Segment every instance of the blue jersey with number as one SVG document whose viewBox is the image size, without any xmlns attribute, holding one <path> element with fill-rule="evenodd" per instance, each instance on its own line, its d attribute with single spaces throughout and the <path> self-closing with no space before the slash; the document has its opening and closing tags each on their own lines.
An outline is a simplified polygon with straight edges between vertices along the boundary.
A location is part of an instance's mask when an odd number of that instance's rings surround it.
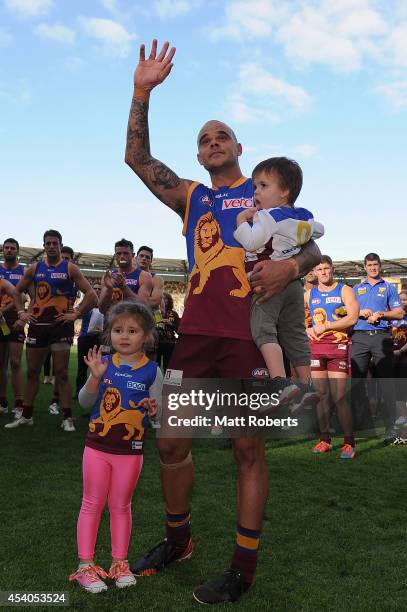
<svg viewBox="0 0 407 612">
<path fill-rule="evenodd" d="M 242 177 L 232 185 L 218 188 L 210 188 L 198 183 L 192 183 L 189 189 L 183 232 L 186 238 L 189 267 L 189 280 L 188 295 L 180 328 L 180 333 L 226 337 L 251 340 L 249 320 L 251 290 L 245 270 L 245 251 L 233 236 L 236 226 L 236 216 L 243 210 L 254 206 L 252 180 Z"/>
<path fill-rule="evenodd" d="M 330 290 L 320 291 L 316 286 L 310 290 L 309 303 L 310 314 L 312 321 L 312 325 L 322 324 L 326 322 L 333 322 L 337 321 L 342 317 L 346 315 L 346 310 L 343 298 L 343 290 L 344 284 L 335 282 Z M 346 331 L 337 331 L 327 330 L 320 335 L 318 341 L 312 341 L 312 342 L 336 344 L 347 344 L 349 339 Z"/>
<path fill-rule="evenodd" d="M 149 390 L 156 378 L 158 365 L 143 355 L 137 364 L 133 365 L 121 364 L 117 353 L 103 358 L 104 362 L 108 361 L 108 367 L 100 382 L 97 398 L 91 413 L 88 431 L 86 439 L 86 445 L 101 451 L 117 454 L 141 454 L 143 450 L 144 433 L 149 421 L 146 409 L 137 407 L 142 399 L 149 397 Z"/>
</svg>

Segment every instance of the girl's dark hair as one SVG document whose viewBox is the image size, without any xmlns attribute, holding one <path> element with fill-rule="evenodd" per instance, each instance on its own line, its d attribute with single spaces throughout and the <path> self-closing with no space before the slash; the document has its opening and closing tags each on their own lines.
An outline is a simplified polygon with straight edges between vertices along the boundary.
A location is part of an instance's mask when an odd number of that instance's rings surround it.
<svg viewBox="0 0 407 612">
<path fill-rule="evenodd" d="M 111 345 L 111 331 L 115 321 L 119 317 L 125 315 L 135 318 L 146 335 L 149 335 L 152 331 L 155 325 L 154 319 L 150 309 L 145 305 L 137 302 L 129 301 L 123 301 L 114 305 L 109 312 L 107 316 L 107 324 L 104 334 L 104 343 Z"/>
</svg>

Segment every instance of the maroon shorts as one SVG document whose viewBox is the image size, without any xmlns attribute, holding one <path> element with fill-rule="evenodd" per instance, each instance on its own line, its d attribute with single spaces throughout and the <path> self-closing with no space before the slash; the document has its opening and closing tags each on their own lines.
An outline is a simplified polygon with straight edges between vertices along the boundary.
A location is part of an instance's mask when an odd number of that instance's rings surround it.
<svg viewBox="0 0 407 612">
<path fill-rule="evenodd" d="M 236 379 L 265 378 L 269 375 L 263 357 L 253 341 L 237 339 L 199 335 L 180 334 L 171 357 L 168 370 L 175 370 L 182 371 L 182 378 L 213 378 Z"/>
<path fill-rule="evenodd" d="M 72 344 L 74 335 L 74 324 L 70 322 L 45 325 L 30 323 L 29 325 L 26 342 L 28 348 L 46 348 L 56 344 Z"/>
<path fill-rule="evenodd" d="M 311 343 L 311 371 L 315 372 L 319 371 L 338 372 L 349 374 L 349 365 L 348 344 L 321 344 L 317 343 Z"/>
</svg>

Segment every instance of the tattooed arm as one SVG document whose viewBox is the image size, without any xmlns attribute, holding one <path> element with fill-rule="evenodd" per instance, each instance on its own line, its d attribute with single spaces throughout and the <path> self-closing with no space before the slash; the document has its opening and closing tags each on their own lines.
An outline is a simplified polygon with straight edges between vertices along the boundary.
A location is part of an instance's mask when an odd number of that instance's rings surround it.
<svg viewBox="0 0 407 612">
<path fill-rule="evenodd" d="M 167 56 L 169 45 L 166 41 L 157 57 L 157 41 L 153 40 L 150 56 L 145 61 L 145 46 L 141 45 L 139 62 L 134 77 L 134 91 L 128 125 L 125 161 L 146 185 L 153 194 L 183 218 L 185 211 L 188 188 L 192 181 L 181 179 L 169 168 L 151 155 L 150 149 L 148 119 L 149 99 L 150 93 L 153 88 L 163 82 L 170 72 L 173 66 L 171 62 L 176 50 L 172 47 Z"/>
</svg>

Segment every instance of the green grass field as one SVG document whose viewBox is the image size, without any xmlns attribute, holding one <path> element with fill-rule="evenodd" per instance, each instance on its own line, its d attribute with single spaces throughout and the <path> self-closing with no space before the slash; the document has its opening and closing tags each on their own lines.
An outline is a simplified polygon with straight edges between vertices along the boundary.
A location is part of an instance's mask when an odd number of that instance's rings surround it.
<svg viewBox="0 0 407 612">
<path fill-rule="evenodd" d="M 343 463 L 338 460 L 341 440 L 337 439 L 337 451 L 326 456 L 312 456 L 310 441 L 268 442 L 267 453 L 271 485 L 262 537 L 256 585 L 233 609 L 256 611 L 386 611 L 407 609 L 406 596 L 407 554 L 406 539 L 406 447 L 384 447 L 380 440 L 362 440 L 358 443 L 359 455 L 354 462 Z M 10 417 L 0 416 L 1 487 L 0 522 L 1 527 L 0 590 L 49 591 L 69 591 L 71 610 L 120 611 L 134 610 L 187 611 L 201 608 L 192 598 L 193 587 L 228 566 L 232 551 L 235 527 L 235 469 L 231 452 L 218 450 L 214 440 L 198 440 L 195 446 L 196 485 L 192 502 L 193 529 L 196 549 L 192 560 L 173 567 L 163 574 L 139 579 L 136 587 L 121 591 L 112 586 L 104 594 L 90 595 L 68 582 L 68 576 L 76 567 L 76 521 L 81 502 L 81 458 L 87 422 L 81 415 L 81 408 L 74 402 L 77 433 L 65 433 L 60 428 L 60 418 L 47 413 L 52 388 L 41 385 L 34 418 L 34 427 L 7 431 L 3 427 Z M 164 512 L 159 479 L 159 461 L 151 439 L 147 445 L 143 472 L 134 496 L 133 510 L 134 524 L 129 557 L 132 562 L 162 537 Z M 106 570 L 111 562 L 108 517 L 105 511 L 100 527 L 96 559 Z M 70 362 L 72 379 L 76 368 L 76 353 Z"/>
</svg>

